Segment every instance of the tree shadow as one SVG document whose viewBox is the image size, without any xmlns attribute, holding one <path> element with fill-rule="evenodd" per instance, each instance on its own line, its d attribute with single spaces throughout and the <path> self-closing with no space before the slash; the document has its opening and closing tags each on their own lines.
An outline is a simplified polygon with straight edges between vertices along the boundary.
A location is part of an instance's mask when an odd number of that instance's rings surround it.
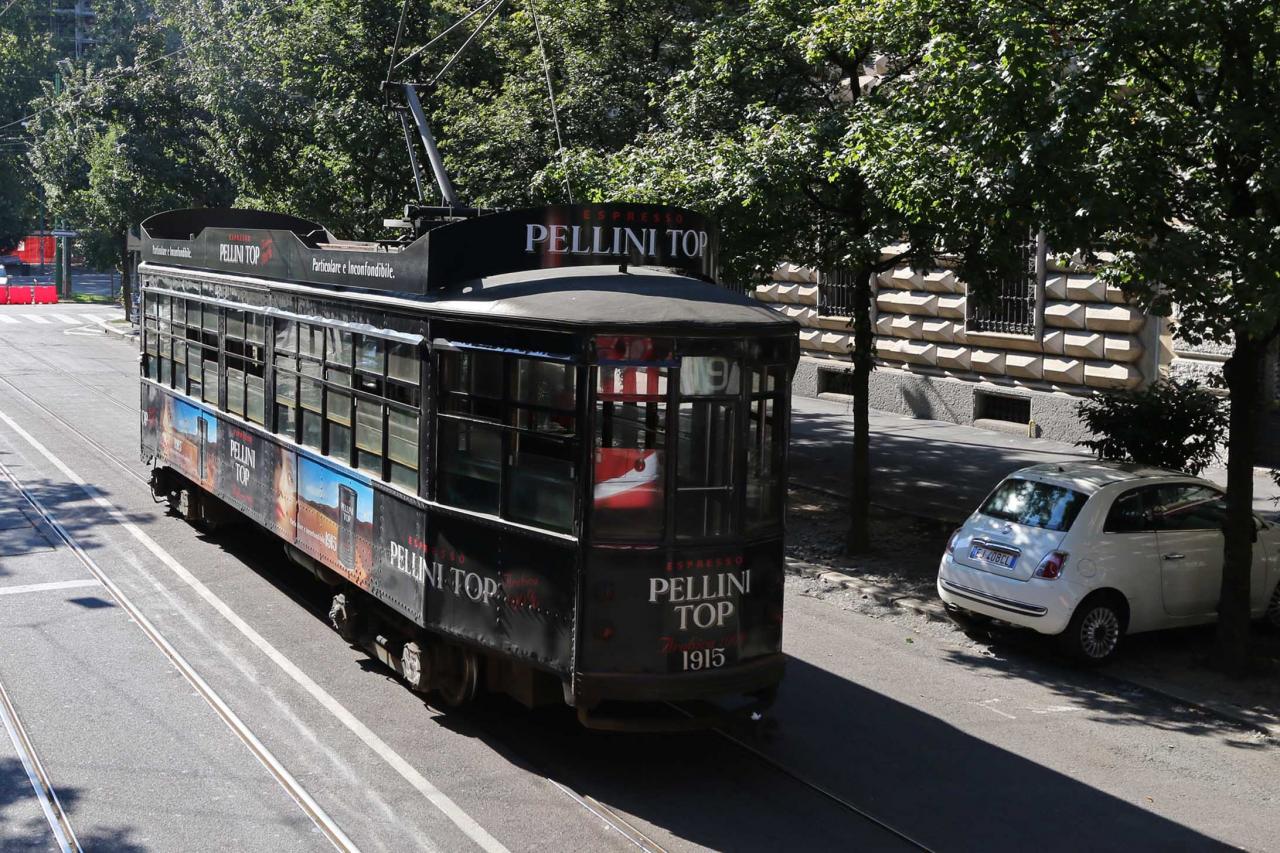
<svg viewBox="0 0 1280 853">
<path fill-rule="evenodd" d="M 969 734 L 929 714 L 799 660 L 790 659 L 774 715 L 778 726 L 770 733 L 750 729 L 739 734 L 768 757 L 934 849 L 997 851 L 1109 848 L 1210 849 L 1226 846 L 1196 831 Z M 482 740 L 511 763 L 557 781 L 616 810 L 660 827 L 683 841 L 716 849 L 752 850 L 799 849 L 811 850 L 892 849 L 904 846 L 898 838 L 783 773 L 739 745 L 710 732 L 666 735 L 586 731 L 566 709 L 529 712 L 504 700 L 491 699 L 468 711 L 434 718 L 440 726 Z"/>
<path fill-rule="evenodd" d="M 40 807 L 23 765 L 17 757 L 0 757 L 0 853 L 18 853 L 22 851 L 46 851 L 54 848 L 52 832 Z M 80 788 L 72 787 L 58 787 L 55 794 L 69 819 L 83 849 L 93 851 L 114 851 L 118 853 L 141 853 L 147 848 L 132 839 L 135 830 L 128 828 L 93 828 L 85 832 L 79 832 L 75 826 L 74 811 L 81 798 Z"/>
</svg>

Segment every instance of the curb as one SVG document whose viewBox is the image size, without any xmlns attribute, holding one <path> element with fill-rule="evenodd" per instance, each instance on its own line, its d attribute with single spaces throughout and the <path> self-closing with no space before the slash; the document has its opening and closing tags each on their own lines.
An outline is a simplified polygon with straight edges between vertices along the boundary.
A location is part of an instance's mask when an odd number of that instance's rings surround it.
<svg viewBox="0 0 1280 853">
<path fill-rule="evenodd" d="M 118 327 L 112 323 L 101 324 L 104 332 L 122 337 L 135 339 L 139 337 L 139 331 L 131 325 L 127 330 Z"/>
<path fill-rule="evenodd" d="M 870 583 L 856 576 L 827 567 L 787 558 L 785 564 L 787 573 L 819 580 L 827 584 L 856 592 L 884 607 L 902 609 L 931 619 L 948 620 L 942 603 L 923 600 L 913 596 L 902 596 L 890 587 Z"/>
</svg>

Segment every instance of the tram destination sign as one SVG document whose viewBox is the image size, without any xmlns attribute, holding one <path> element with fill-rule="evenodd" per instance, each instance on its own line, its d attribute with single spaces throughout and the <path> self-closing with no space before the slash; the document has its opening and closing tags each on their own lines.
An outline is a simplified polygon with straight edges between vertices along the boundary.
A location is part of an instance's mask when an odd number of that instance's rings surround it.
<svg viewBox="0 0 1280 853">
<path fill-rule="evenodd" d="M 293 219 L 244 211 L 173 211 L 143 221 L 142 261 L 300 283 L 392 292 L 424 294 L 447 290 L 484 277 L 526 271 L 600 265 L 664 267 L 714 282 L 718 274 L 719 238 L 714 223 L 691 210 L 657 205 L 607 204 L 554 206 L 508 211 L 438 226 L 407 246 L 334 243 L 324 229 Z M 236 227 L 240 216 L 246 225 Z"/>
</svg>

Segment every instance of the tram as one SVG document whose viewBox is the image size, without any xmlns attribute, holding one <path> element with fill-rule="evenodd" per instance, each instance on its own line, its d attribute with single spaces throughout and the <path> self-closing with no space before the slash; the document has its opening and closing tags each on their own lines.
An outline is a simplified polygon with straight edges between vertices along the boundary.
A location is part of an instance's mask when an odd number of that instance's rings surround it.
<svg viewBox="0 0 1280 853">
<path fill-rule="evenodd" d="M 799 355 L 794 322 L 715 282 L 719 238 L 713 224 L 692 211 L 659 205 L 561 205 L 420 222 L 416 239 L 367 244 L 338 240 L 319 224 L 276 213 L 210 209 L 164 212 L 142 222 L 141 455 L 152 468 L 152 489 L 189 520 L 210 524 L 249 520 L 279 538 L 291 560 L 334 588 L 329 619 L 345 639 L 363 645 L 419 692 L 433 691 L 447 706 L 461 706 L 482 690 L 507 693 L 529 707 L 568 703 L 587 727 L 654 727 L 640 709 L 647 703 L 711 700 L 727 714 L 765 706 L 783 675 L 783 533 L 791 376 Z"/>
</svg>

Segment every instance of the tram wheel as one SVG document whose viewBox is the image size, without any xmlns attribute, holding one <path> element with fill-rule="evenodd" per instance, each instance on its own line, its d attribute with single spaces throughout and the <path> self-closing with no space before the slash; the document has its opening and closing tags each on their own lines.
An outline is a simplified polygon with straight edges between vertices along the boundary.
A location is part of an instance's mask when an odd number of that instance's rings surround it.
<svg viewBox="0 0 1280 853">
<path fill-rule="evenodd" d="M 479 663 L 474 653 L 470 650 L 451 643 L 441 643 L 437 648 L 438 652 L 432 671 L 434 687 L 447 707 L 456 708 L 464 706 L 474 699 L 478 689 L 479 675 Z"/>
<path fill-rule="evenodd" d="M 329 613 L 329 621 L 341 638 L 350 643 L 355 643 L 359 635 L 359 613 L 348 600 L 345 593 L 339 593 L 333 597 Z"/>
<path fill-rule="evenodd" d="M 401 673 L 410 688 L 417 692 L 426 692 L 431 682 L 430 676 L 429 659 L 424 655 L 418 641 L 405 642 L 400 655 Z"/>
</svg>

